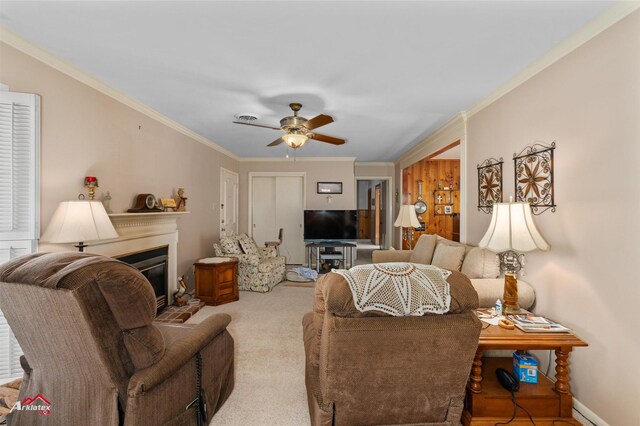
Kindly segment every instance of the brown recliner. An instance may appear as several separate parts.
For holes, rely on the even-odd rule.
[[[195,326],[153,324],[156,312],[156,301],[152,287],[143,275],[131,266],[109,258],[87,254],[67,253],[39,253],[12,260],[0,267],[0,306],[24,353],[21,361],[25,371],[19,399],[33,398],[39,395],[50,403],[50,414],[25,409],[14,411],[9,418],[9,425],[195,425],[202,410],[193,402],[200,393],[210,419],[231,393],[234,385],[234,341],[226,329],[231,317],[224,314],[213,315]],[[197,392],[199,379],[201,392]]]
[[[478,305],[478,296],[467,277],[455,271],[449,278],[451,297],[450,312],[443,315],[434,315],[395,317],[376,311],[362,313],[356,309],[348,283],[341,275],[330,273],[319,279],[315,288],[314,311],[305,315],[303,323],[306,358],[306,383],[311,425],[359,425],[422,424],[459,425],[462,413],[465,388],[478,342],[481,325],[473,311]]]

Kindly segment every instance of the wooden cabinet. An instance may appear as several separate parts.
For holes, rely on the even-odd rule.
[[[237,280],[237,276],[238,260],[233,258],[227,258],[221,261],[221,258],[215,258],[215,262],[202,261],[194,263],[195,269],[195,291],[196,297],[200,299],[207,305],[219,305],[239,300],[239,296]]]

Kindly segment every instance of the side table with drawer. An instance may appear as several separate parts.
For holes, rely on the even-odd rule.
[[[194,263],[195,269],[195,291],[196,297],[200,299],[207,305],[219,305],[232,302],[239,300],[239,296],[237,280],[237,276],[238,260],[234,258],[209,258],[202,259]]]

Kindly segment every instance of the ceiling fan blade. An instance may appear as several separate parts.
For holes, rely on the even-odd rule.
[[[237,121],[233,121],[233,123],[238,124],[240,124],[250,126],[266,128],[276,130],[281,130],[281,128],[262,125],[249,123],[241,122]]]
[[[281,138],[279,138],[277,139],[271,143],[266,146],[270,147],[276,146],[278,145],[284,142],[285,141]]]
[[[304,127],[310,130],[326,125],[333,122],[334,121],[332,117],[327,115],[321,114],[304,123]]]
[[[336,145],[341,145],[347,142],[346,141],[346,140],[325,135],[314,133],[309,137],[312,139],[319,141]]]

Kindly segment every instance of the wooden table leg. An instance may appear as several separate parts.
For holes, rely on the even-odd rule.
[[[482,382],[483,378],[482,376],[483,372],[482,365],[483,349],[478,348],[475,355],[471,370],[469,388],[471,392],[476,393],[482,393]]]
[[[571,348],[562,347],[555,350],[556,358],[556,365],[555,369],[556,373],[556,378],[555,389],[558,393],[565,394],[569,394],[570,392],[568,359]]]

